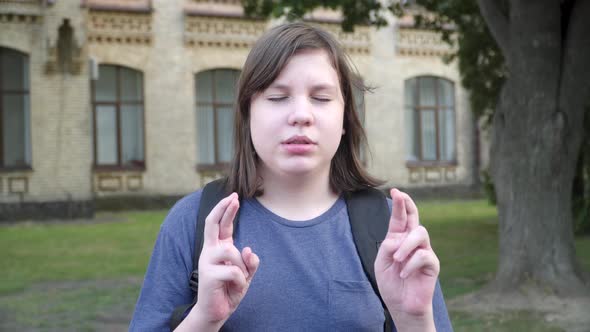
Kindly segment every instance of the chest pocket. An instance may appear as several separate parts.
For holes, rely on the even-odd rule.
[[[368,281],[349,281],[331,280],[329,286],[329,317],[332,331],[367,331],[382,332],[385,319],[383,308],[379,299]]]

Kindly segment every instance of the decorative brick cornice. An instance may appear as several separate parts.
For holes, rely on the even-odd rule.
[[[87,25],[88,31],[88,42],[93,43],[138,44],[143,45],[151,44],[152,40],[152,19],[151,14],[130,13],[108,12],[100,12],[90,11],[88,17]]]
[[[0,23],[35,23],[40,22],[43,12],[43,1],[39,0],[0,0]]]
[[[341,28],[340,24],[332,23],[314,23],[317,25],[331,33],[342,45],[347,53],[359,55],[369,55],[371,51],[371,31],[369,26],[356,26],[354,32],[344,32]]]
[[[397,54],[403,56],[429,56],[433,57],[447,55],[453,51],[451,47],[442,40],[441,34],[433,31],[403,28],[398,28],[398,35],[396,49]]]
[[[185,21],[184,38],[186,46],[230,48],[250,48],[254,43],[264,32],[267,26],[267,22],[263,21],[256,21],[234,18],[221,18],[197,16],[186,16]]]

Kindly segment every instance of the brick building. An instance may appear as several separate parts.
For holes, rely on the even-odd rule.
[[[175,198],[193,191],[216,176],[232,154],[231,132],[233,88],[249,49],[258,36],[277,22],[247,19],[237,0],[0,0],[0,221],[27,218],[92,216],[96,202],[109,200],[128,201],[134,199]],[[456,64],[445,65],[440,58],[450,50],[434,32],[413,29],[411,20],[390,17],[390,25],[381,29],[358,27],[354,33],[342,33],[334,13],[318,11],[309,17],[310,23],[320,25],[336,35],[350,55],[364,81],[376,89],[358,99],[371,147],[365,162],[371,173],[393,185],[405,188],[426,190],[470,187],[476,181],[479,170],[479,143],[465,92],[460,85]]]

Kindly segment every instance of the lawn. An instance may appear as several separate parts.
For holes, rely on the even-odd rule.
[[[0,249],[3,254],[0,259],[0,322],[5,321],[6,316],[13,317],[13,326],[0,324],[0,330],[21,327],[38,329],[94,330],[97,325],[106,324],[115,311],[123,322],[132,310],[153,244],[166,211],[148,211],[144,212],[102,213],[97,216],[98,222],[53,223],[24,223],[0,226]],[[428,228],[434,248],[441,261],[441,283],[447,300],[479,288],[493,277],[497,261],[497,217],[495,208],[482,201],[455,201],[451,202],[419,202],[422,223]],[[550,326],[545,326],[542,319],[532,314],[524,312],[476,317],[466,313],[450,311],[455,331],[513,331],[517,330],[560,331]],[[590,271],[590,237],[576,239],[576,247],[580,261],[586,269]]]

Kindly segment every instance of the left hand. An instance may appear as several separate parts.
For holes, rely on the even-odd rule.
[[[440,263],[431,246],[427,230],[419,224],[418,209],[410,197],[406,194],[396,189],[392,189],[391,194],[393,205],[387,234],[379,249],[374,266],[379,291],[396,324],[409,324],[415,326],[433,326],[432,299],[440,268]]]

